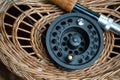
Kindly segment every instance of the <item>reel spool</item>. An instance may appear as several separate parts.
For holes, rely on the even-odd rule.
[[[46,44],[48,52],[52,59],[56,63],[60,66],[67,70],[73,70],[82,69],[89,66],[95,62],[99,57],[103,49],[103,42],[104,44],[103,37],[103,33],[100,27],[97,22],[97,21],[86,15],[81,13],[68,13],[59,17],[52,23],[47,32],[46,39]]]

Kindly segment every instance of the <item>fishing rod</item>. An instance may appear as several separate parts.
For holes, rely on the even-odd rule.
[[[77,3],[77,0],[47,0],[57,5],[63,9],[68,12],[73,12],[71,11],[78,10],[76,11],[81,12],[95,19],[96,20],[97,20],[103,30],[104,29],[106,31],[112,30],[113,31],[119,34],[120,34],[120,24],[119,24],[113,21],[115,20],[111,18],[109,18],[106,16],[102,14],[99,14],[81,5]]]

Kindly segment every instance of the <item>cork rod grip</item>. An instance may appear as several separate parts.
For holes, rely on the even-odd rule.
[[[71,12],[74,6],[77,1],[78,0],[47,0],[50,2],[55,3],[53,4],[57,5],[63,9],[68,12]]]

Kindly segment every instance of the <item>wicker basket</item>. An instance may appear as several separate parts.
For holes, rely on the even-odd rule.
[[[101,79],[101,80],[108,79],[108,80],[118,73],[120,72],[120,35],[117,34],[112,32],[105,32],[104,35],[104,49],[101,56],[93,65],[89,67],[84,69],[71,72],[67,72],[63,70],[56,68],[59,66],[54,65],[49,58],[48,53],[45,46],[45,39],[46,31],[53,20],[57,17],[65,13],[65,12],[56,6],[48,3],[47,0],[16,0],[15,2],[7,0],[6,0],[1,4],[0,9],[0,16],[0,59],[8,68],[11,71],[24,79],[31,80],[45,80],[43,79],[52,80],[77,80],[90,78],[94,80]],[[78,0],[78,4],[79,3],[97,12],[102,13],[109,16],[113,18],[117,21],[116,22],[120,23],[120,1],[118,0]],[[120,79],[120,77],[119,76],[118,80]]]

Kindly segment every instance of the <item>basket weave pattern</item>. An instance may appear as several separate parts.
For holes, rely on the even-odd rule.
[[[50,59],[47,51],[45,45],[45,40],[46,32],[49,26],[54,19],[59,16],[66,13],[56,6],[48,3],[46,0],[28,0],[26,1],[16,1],[15,3],[11,1],[7,3],[3,9],[1,9],[0,18],[1,22],[0,25],[0,60],[14,73],[24,78],[24,79],[33,80],[47,79],[51,80],[56,79],[64,80],[75,79],[83,79],[91,77],[95,77],[92,79],[106,79],[114,75],[118,72],[120,71],[120,37],[118,34],[111,32],[106,32],[102,35],[104,35],[104,49],[100,58],[91,66],[82,70],[79,70],[71,72],[67,72],[58,68],[58,66],[54,65]],[[117,21],[116,22],[120,23],[120,1],[118,0],[109,0],[109,2],[105,0],[78,0],[78,4],[79,3],[97,12],[102,13],[109,16],[113,18]]]

